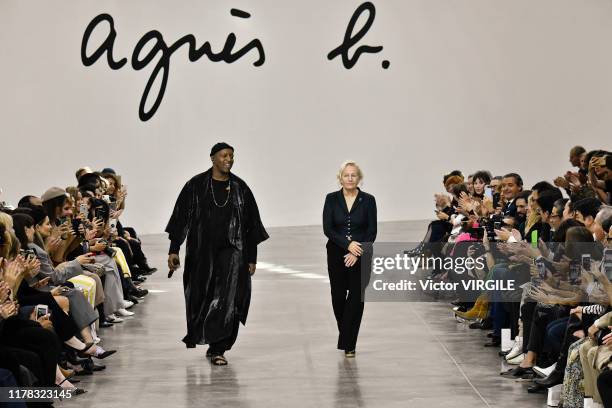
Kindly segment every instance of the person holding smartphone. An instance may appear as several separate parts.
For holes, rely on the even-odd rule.
[[[183,339],[187,348],[193,348],[198,344],[209,344],[208,355],[213,365],[226,365],[225,351],[230,350],[236,340],[240,321],[245,324],[250,303],[251,291],[251,278],[256,268],[257,245],[267,239],[268,235],[261,221],[254,196],[246,183],[231,172],[234,161],[234,148],[226,143],[217,143],[211,148],[210,157],[213,166],[205,172],[197,175],[187,182],[180,193],[166,229],[170,240],[168,267],[172,272],[180,267],[179,251],[183,241],[188,240],[183,277],[186,304],[187,334]]]

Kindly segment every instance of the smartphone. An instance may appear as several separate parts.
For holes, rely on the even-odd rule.
[[[112,217],[109,221],[109,227],[112,234],[118,233],[117,232],[117,219],[112,219]]]
[[[540,260],[536,261],[536,266],[538,270],[540,279],[545,279],[546,277],[546,267],[545,263]]]
[[[490,186],[486,186],[484,192],[484,196],[488,198],[493,201],[493,192],[491,187]]]
[[[581,265],[579,261],[573,260],[570,263],[569,275],[569,279],[571,283],[573,283],[577,282],[581,274]]]
[[[106,203],[110,203],[111,202],[110,197],[109,195],[102,195],[102,200],[106,202]]]
[[[610,248],[605,248],[603,254],[603,261],[602,263],[604,271],[609,280],[612,280],[612,249]]]
[[[501,222],[497,221],[498,222],[494,222],[494,229],[500,230],[501,228]]]
[[[538,231],[539,230],[533,230],[531,234],[531,242],[532,248],[537,249],[539,236]]]
[[[84,216],[85,219],[87,219],[89,211],[88,209],[88,205],[84,203],[81,203],[79,207],[79,213]]]
[[[36,320],[48,314],[48,306],[46,305],[40,304],[35,306],[35,310]]]
[[[591,268],[591,255],[589,254],[583,254],[581,258],[581,261],[582,267],[585,271],[590,272]]]

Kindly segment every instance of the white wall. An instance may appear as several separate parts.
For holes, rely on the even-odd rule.
[[[3,0],[0,4],[0,87],[1,143],[0,182],[6,200],[15,201],[26,193],[41,194],[48,186],[73,184],[73,173],[79,166],[115,167],[131,190],[125,220],[143,232],[161,232],[178,192],[188,177],[209,167],[209,146],[222,139],[237,147],[235,171],[252,186],[267,226],[319,223],[324,194],[335,188],[335,172],[340,162],[350,157],[361,163],[366,175],[364,189],[377,195],[380,220],[415,219],[432,217],[432,194],[440,189],[441,174],[457,167],[467,172],[486,167],[497,174],[518,169],[529,185],[567,170],[567,151],[576,141],[590,148],[612,148],[612,3],[607,0],[453,0],[378,0],[376,22],[362,43],[385,46],[382,54],[364,55],[351,71],[342,67],[339,60],[327,61],[326,54],[341,42],[348,20],[361,1],[199,0],[179,1],[45,1]],[[170,44],[188,32],[196,35],[199,44],[208,39],[220,51],[229,32],[236,32],[239,46],[256,37],[262,40],[267,57],[263,67],[253,68],[254,55],[233,63],[187,62],[186,53],[179,51],[172,58],[168,87],[160,109],[149,122],[141,122],[137,116],[138,103],[152,67],[137,72],[128,66],[113,72],[102,59],[87,69],[80,61],[80,44],[86,25],[101,11],[113,15],[118,34],[115,46],[115,58],[130,56],[136,42],[147,30],[158,29]],[[231,6],[251,12],[252,18],[244,21],[230,16]],[[392,61],[388,71],[381,68],[383,58]]]

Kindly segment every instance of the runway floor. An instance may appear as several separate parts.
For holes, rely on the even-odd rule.
[[[105,360],[108,369],[91,377],[80,377],[88,393],[55,406],[110,407],[335,407],[545,407],[545,395],[527,395],[527,383],[501,378],[498,373],[504,368],[496,350],[482,347],[486,341],[485,332],[472,330],[452,318],[447,303],[366,303],[355,360],[347,360],[336,348],[336,326],[332,311],[325,261],[324,238],[320,227],[270,228],[271,239],[260,246],[258,269],[253,281],[253,294],[247,327],[241,327],[235,348],[226,354],[230,365],[223,367],[211,366],[204,356],[206,348],[186,349],[180,340],[185,334],[184,302],[180,271],[169,281],[166,268],[167,240],[164,235],[144,236],[143,241],[151,264],[161,269],[144,284],[151,292],[142,303],[131,309],[137,314],[125,322],[100,331],[104,347],[120,350],[117,354]],[[419,241],[427,224],[421,222],[380,223],[378,241]]]

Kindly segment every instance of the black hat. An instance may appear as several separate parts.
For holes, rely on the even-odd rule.
[[[116,173],[114,169],[110,168],[105,168],[100,172],[103,174],[111,174],[115,175]]]
[[[96,185],[99,178],[98,174],[92,173],[86,173],[81,176],[78,180],[78,187],[81,188],[85,186],[93,186],[94,190]]]
[[[210,154],[210,156],[214,156],[215,154],[221,150],[226,149],[230,149],[234,152],[234,148],[228,144],[224,142],[218,142],[220,143],[216,143],[212,148]]]
[[[35,224],[40,224],[47,216],[47,214],[43,206],[31,206],[31,211],[29,215],[34,219]]]

